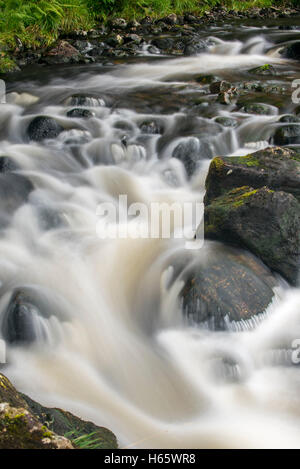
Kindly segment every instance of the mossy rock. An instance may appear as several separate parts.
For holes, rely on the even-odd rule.
[[[206,189],[205,202],[208,206],[212,200],[233,189],[243,186],[250,186],[256,189],[266,186],[270,189],[275,190],[280,190],[292,194],[300,202],[300,153],[291,149],[276,147],[271,147],[248,155],[232,157],[217,157],[212,160],[206,181]]]
[[[225,241],[247,248],[261,259],[270,268],[278,272],[292,284],[296,284],[300,265],[300,204],[292,194],[280,191],[274,191],[266,187],[257,189],[247,186],[235,188],[210,201],[205,208],[205,234],[207,238]]]
[[[118,445],[115,435],[109,430],[103,427],[100,427],[91,422],[84,421],[70,413],[61,409],[53,408],[47,408],[34,401],[27,396],[18,392],[12,384],[4,375],[0,374],[0,449],[7,448],[46,449],[69,448],[77,447],[76,443],[81,437],[86,439],[89,435],[93,435],[93,449],[116,449]]]
[[[249,73],[256,75],[261,75],[265,76],[276,75],[276,70],[273,66],[269,64],[265,64],[265,65],[260,66],[253,69],[249,70]]]

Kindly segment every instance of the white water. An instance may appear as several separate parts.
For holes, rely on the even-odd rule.
[[[52,306],[51,317],[39,319],[39,329],[48,333],[41,341],[26,347],[8,347],[9,365],[3,370],[18,388],[44,405],[61,407],[114,430],[122,447],[143,448],[256,448],[300,447],[300,372],[283,353],[300,335],[300,289],[279,290],[275,300],[261,320],[235,327],[225,332],[213,332],[188,326],[183,321],[179,298],[182,285],[180,281],[172,282],[174,258],[185,258],[184,242],[176,240],[99,240],[96,235],[96,209],[99,202],[110,201],[117,204],[118,194],[127,194],[129,203],[161,201],[168,203],[201,200],[204,193],[204,182],[209,160],[205,160],[196,176],[188,182],[181,162],[170,158],[176,141],[181,141],[177,131],[183,113],[158,115],[102,106],[90,108],[96,115],[87,121],[66,119],[66,105],[59,104],[78,89],[103,95],[131,90],[151,90],[153,94],[162,87],[174,92],[183,84],[177,77],[197,75],[248,69],[268,62],[284,64],[284,60],[263,56],[262,40],[249,41],[244,50],[240,42],[226,43],[220,40],[210,53],[196,57],[120,66],[107,73],[72,75],[66,79],[56,78],[41,88],[28,83],[27,92],[39,98],[39,102],[27,95],[15,95],[11,104],[3,105],[0,121],[6,124],[6,135],[0,145],[1,154],[12,157],[36,186],[29,202],[14,213],[10,225],[0,239],[0,257],[2,292],[0,311],[5,311],[12,290],[19,286],[31,286],[44,294]],[[243,122],[238,131],[228,130],[208,138],[213,154],[240,154],[266,146],[276,116],[256,117],[243,115]],[[24,143],[24,131],[34,114],[54,115],[66,126],[78,125],[78,129],[61,134],[58,139],[40,144]],[[158,159],[156,144],[158,137],[141,138],[137,124],[154,116],[160,120],[174,138],[162,148],[163,160]],[[61,214],[66,226],[48,231],[42,230],[38,223],[37,210],[38,205],[47,205]],[[114,124],[121,121],[130,124],[128,149],[119,143],[123,133]],[[76,161],[67,142],[70,137],[81,142],[80,158]],[[214,243],[207,243],[204,248],[207,255],[214,250]],[[224,367],[223,358],[229,359],[235,366]],[[196,125],[204,125],[206,118],[197,118]],[[93,165],[104,161],[106,165]]]

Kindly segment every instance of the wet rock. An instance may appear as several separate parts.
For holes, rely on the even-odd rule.
[[[180,160],[183,164],[186,170],[187,175],[190,177],[193,175],[196,170],[201,157],[200,151],[201,145],[198,139],[194,137],[191,137],[184,140],[177,145],[173,152],[172,157]]]
[[[78,63],[81,57],[79,51],[74,47],[66,41],[62,40],[58,42],[57,46],[50,50],[43,59],[47,64],[51,65],[55,64]]]
[[[43,303],[40,298],[38,300],[36,293],[27,289],[25,290],[17,290],[13,293],[3,319],[1,329],[3,338],[10,344],[29,344],[34,342],[42,336],[40,335],[46,336],[46,331],[43,330],[41,322],[39,322],[38,317],[42,317],[45,311]],[[41,308],[43,312],[40,312]]]
[[[61,449],[65,448],[69,449],[76,448],[78,444],[78,437],[93,435],[94,449],[115,449],[118,447],[117,440],[114,434],[106,428],[97,426],[90,422],[84,421],[70,413],[61,409],[44,407],[27,396],[18,392],[11,383],[4,375],[0,374],[0,399],[1,413],[4,409],[9,411],[8,415],[12,417],[3,421],[3,414],[0,415],[0,425],[1,429],[0,442],[0,449],[6,449],[10,448],[19,449],[24,448],[28,449],[32,448],[37,449]],[[22,427],[22,431],[15,431],[20,427]],[[19,416],[20,420],[13,418]],[[19,412],[11,411],[12,408]],[[14,423],[14,429],[11,428]],[[67,433],[68,437],[64,438]]]
[[[241,110],[246,113],[248,114],[265,115],[275,115],[276,111],[276,107],[261,103],[248,103],[243,106]]]
[[[287,145],[300,143],[300,123],[296,123],[294,124],[286,125],[280,128],[276,131],[274,136],[273,139],[273,143],[276,145]],[[295,122],[299,122],[299,119],[298,121]]]
[[[220,104],[227,105],[233,104],[237,103],[238,97],[238,93],[237,88],[231,88],[226,91],[221,91],[218,96],[217,100]]]
[[[70,106],[79,106],[94,107],[98,107],[98,106],[102,107],[106,104],[103,98],[99,97],[95,95],[81,94],[74,94],[66,99],[64,102],[65,105]]]
[[[39,423],[37,419],[25,408],[17,408],[13,407],[7,403],[0,403],[0,449],[74,449],[72,443],[66,438],[55,434]]]
[[[109,22],[109,26],[113,29],[126,29],[128,24],[127,23],[125,19],[121,18],[114,18]]]
[[[214,81],[214,82],[210,84],[210,92],[213,94],[218,94],[222,92],[228,91],[233,87],[231,83],[224,81]]]
[[[282,55],[286,58],[296,60],[300,60],[300,41],[297,41],[284,48],[281,52]]]
[[[13,213],[22,205],[27,202],[30,193],[33,191],[34,187],[30,180],[27,177],[9,172],[0,175],[0,227],[4,228],[10,220]]]
[[[269,64],[265,64],[265,65],[249,70],[249,73],[256,75],[268,76],[272,76],[276,75],[276,70],[273,66]]]
[[[278,148],[271,148],[241,157],[216,158],[212,161],[206,182],[205,211],[205,229],[206,237],[225,241],[246,247],[263,260],[268,266],[281,274],[292,284],[296,283],[299,269],[300,241],[300,155],[293,150]]]
[[[193,39],[187,43],[184,49],[183,54],[187,56],[191,56],[199,54],[205,52],[207,49],[207,45],[205,41],[198,39],[199,40]]]
[[[161,126],[160,126],[158,122],[151,120],[149,121],[145,121],[141,123],[140,128],[141,132],[147,134],[161,134],[162,132]]]
[[[162,37],[152,40],[152,45],[156,47],[161,50],[167,50],[172,49],[174,41],[174,39],[169,37]]]
[[[237,120],[233,118],[220,116],[215,119],[215,121],[219,124],[220,124],[224,127],[228,127],[235,128],[238,124]]]
[[[27,134],[30,140],[37,141],[41,141],[45,139],[53,139],[57,137],[64,129],[56,120],[51,117],[43,116],[38,116],[33,119],[30,123],[27,129]]]
[[[204,325],[214,330],[230,329],[230,322],[235,321],[244,324],[251,321],[251,318],[263,314],[271,302],[274,295],[273,289],[277,282],[271,272],[259,259],[247,252],[213,243],[214,248],[205,259],[201,259],[188,270],[185,276],[185,284],[182,292],[183,312],[188,321],[194,324]]]
[[[123,44],[124,41],[122,36],[118,34],[116,35],[111,36],[106,39],[106,43],[111,47],[117,47]]]
[[[88,109],[80,108],[75,108],[67,112],[67,117],[72,118],[88,118],[93,117],[94,114],[89,110]]]
[[[20,168],[18,166],[11,157],[4,156],[0,156],[0,173],[7,173],[12,172]]]

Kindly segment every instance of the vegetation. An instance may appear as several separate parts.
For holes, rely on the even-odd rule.
[[[104,21],[114,16],[129,18],[140,18],[146,16],[161,17],[172,12],[179,13],[186,11],[200,15],[211,8],[218,6],[223,6],[229,9],[246,10],[252,7],[268,7],[272,5],[289,4],[297,5],[299,0],[161,0],[24,0],[0,0],[0,69],[4,71],[9,68],[10,64],[7,54],[10,50],[15,50],[19,39],[23,45],[33,48],[48,46],[56,40],[60,33],[66,33],[71,30],[80,29],[89,29],[96,25],[99,20]]]

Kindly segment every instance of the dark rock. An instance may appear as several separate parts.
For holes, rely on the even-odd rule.
[[[12,214],[22,205],[27,202],[29,195],[35,187],[33,185],[27,177],[9,172],[2,174],[0,174],[0,226],[5,227],[7,223],[10,219]]]
[[[271,148],[242,157],[236,157],[216,158],[212,161],[206,182],[205,211],[205,233],[208,238],[222,240],[246,247],[259,257],[271,268],[283,275],[290,283],[295,284],[297,280],[299,266],[300,244],[300,155],[292,150],[277,148]]]
[[[284,48],[281,52],[282,55],[286,58],[296,60],[300,60],[300,41],[298,41]]]
[[[65,105],[70,106],[79,106],[94,107],[98,107],[98,106],[102,107],[106,104],[103,98],[99,97],[95,95],[75,94],[66,99],[64,102]]]
[[[214,81],[214,82],[210,84],[210,92],[213,94],[219,94],[220,92],[224,92],[229,90],[233,87],[231,83],[224,81]]]
[[[199,39],[197,40],[194,39],[187,43],[184,49],[183,53],[187,56],[191,56],[199,54],[204,52],[207,51],[207,45],[205,41]]]
[[[155,121],[145,121],[140,125],[140,129],[142,133],[149,134],[158,134],[162,133],[162,130],[160,125]]]
[[[262,314],[271,302],[274,295],[273,289],[277,282],[275,278],[267,267],[258,259],[250,253],[222,245],[214,245],[214,249],[209,251],[209,255],[192,266],[186,273],[185,285],[181,294],[183,303],[183,311],[189,322],[205,325],[214,330],[230,329],[230,323],[234,321],[238,322],[250,320],[254,316]]]
[[[38,297],[35,291],[27,289],[19,290],[18,288],[12,295],[9,304],[2,320],[2,326],[1,326],[3,338],[10,344],[29,344],[34,342],[39,339],[46,337],[47,332],[43,327],[43,323],[39,318],[44,317],[49,315],[48,308],[45,301],[42,297]]]
[[[75,108],[67,112],[67,117],[72,118],[88,118],[93,117],[93,113],[87,109],[81,108]]]
[[[243,106],[241,110],[246,113],[248,114],[267,115],[274,115],[276,111],[273,106],[268,105],[263,103],[248,103]]]
[[[219,124],[220,124],[224,127],[228,127],[235,128],[238,124],[237,120],[233,118],[220,116],[215,119],[215,121]]]
[[[118,446],[117,440],[114,434],[106,428],[97,426],[90,422],[84,421],[70,413],[61,409],[44,407],[27,396],[18,392],[11,383],[4,375],[0,374],[0,449],[72,449],[77,447],[79,437],[93,435],[93,449],[116,449]]]
[[[172,49],[174,41],[174,39],[169,37],[162,37],[152,40],[152,45],[153,45],[159,49],[162,50],[167,50]]]
[[[127,28],[127,23],[125,19],[121,18],[114,18],[109,22],[109,26],[114,29],[122,29],[122,30]]]
[[[257,75],[267,76],[276,75],[276,70],[272,65],[268,64],[249,70],[249,73]]]
[[[17,165],[11,157],[3,156],[1,156],[0,159],[0,173],[6,173],[15,171],[19,169],[18,165]]]
[[[56,47],[55,47],[48,52],[43,59],[46,63],[50,65],[59,64],[74,63],[78,63],[81,57],[79,51],[74,47],[66,41],[59,41]]]
[[[276,131],[274,136],[273,139],[273,143],[276,145],[287,145],[300,143],[300,123],[294,123],[296,124],[292,124],[283,126]]]
[[[198,163],[201,158],[200,153],[200,149],[201,145],[198,139],[194,137],[191,137],[184,140],[177,145],[173,152],[172,157],[179,159],[183,163],[186,170],[188,176],[190,177],[193,175],[197,168]]]
[[[30,140],[37,141],[41,141],[45,139],[52,139],[57,137],[64,129],[56,120],[51,117],[43,116],[38,116],[33,119],[30,123],[27,129],[27,134]]]

